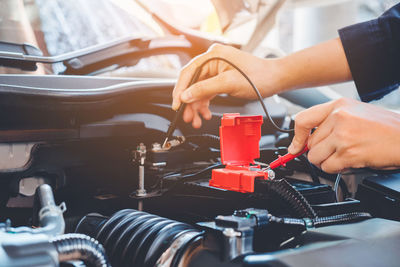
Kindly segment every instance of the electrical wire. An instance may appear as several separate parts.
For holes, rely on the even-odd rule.
[[[267,182],[267,192],[272,192],[279,196],[291,209],[295,214],[299,218],[305,217],[310,218],[316,218],[317,214],[309,203],[302,194],[285,179],[281,179],[277,180],[272,180]]]
[[[163,179],[179,178],[180,181],[184,180],[187,181],[187,179],[194,178],[196,178],[198,175],[203,174],[216,168],[222,167],[224,165],[221,163],[217,163],[210,165],[205,168],[198,171],[194,173],[188,174],[186,174],[176,173],[165,176],[163,176]]]
[[[326,173],[320,169],[316,168],[314,168],[318,176],[324,179],[326,179],[333,182],[333,184],[336,180],[337,176],[337,174],[330,174]],[[351,195],[349,189],[343,179],[340,179],[339,184],[340,187],[343,193],[342,193],[345,197]],[[348,174],[353,174],[351,173],[345,173]],[[341,175],[345,175],[343,174],[341,173]]]
[[[294,131],[294,129],[283,129],[278,126],[277,125],[273,120],[268,111],[263,100],[263,98],[255,85],[251,80],[240,68],[230,61],[224,58],[220,57],[211,57],[203,62],[196,70],[193,76],[197,78],[193,80],[193,83],[197,82],[197,80],[201,71],[202,67],[209,62],[213,60],[220,60],[226,63],[238,71],[248,82],[256,94],[259,101],[264,111],[264,112],[270,123],[275,129],[275,130],[286,133],[290,133]]]
[[[338,192],[340,181],[342,176],[341,173],[338,173],[336,177],[335,183],[334,186],[334,190],[335,194],[336,202],[339,202]]]
[[[200,146],[206,146],[210,148],[220,149],[220,137],[215,135],[209,134],[192,134],[194,135],[189,135],[185,136],[185,143],[188,142],[190,142]]]
[[[303,162],[308,170],[309,173],[311,177],[313,182],[317,184],[321,184],[320,180],[318,175],[314,169],[313,165],[310,162],[307,157],[304,154],[300,156],[299,155],[298,159]]]
[[[360,221],[372,218],[371,214],[364,212],[352,212],[348,213],[340,214],[329,216],[324,217],[306,218],[308,217],[303,218],[299,218],[277,217],[270,214],[268,216],[269,223],[273,223],[287,225],[295,225],[304,227],[304,230],[311,228],[316,228],[330,225],[350,223],[356,221]]]

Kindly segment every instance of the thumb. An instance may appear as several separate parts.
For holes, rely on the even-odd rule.
[[[293,155],[299,153],[305,146],[308,140],[310,133],[312,129],[319,126],[329,115],[333,110],[333,102],[326,103],[314,106],[297,114],[295,120],[295,135],[292,142],[288,148],[288,152]]]
[[[231,70],[220,74],[211,78],[200,81],[194,84],[184,91],[180,96],[180,100],[185,103],[191,103],[198,100],[209,99],[218,94],[225,93],[229,93],[233,86],[229,82],[229,76],[233,74]]]

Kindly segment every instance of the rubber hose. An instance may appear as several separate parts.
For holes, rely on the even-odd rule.
[[[315,211],[301,193],[298,191],[284,179],[274,180],[268,182],[269,189],[283,199],[289,206],[294,212],[296,217],[303,218],[314,218],[317,216]]]
[[[85,216],[81,221],[75,231],[87,233],[96,238],[104,247],[111,262],[115,266],[127,267],[130,266],[141,266],[146,267],[155,266],[157,262],[166,250],[170,248],[177,239],[181,240],[180,246],[175,253],[175,258],[178,263],[180,261],[182,254],[180,254],[181,250],[186,251],[186,246],[190,246],[195,241],[190,238],[198,236],[201,232],[192,226],[187,224],[144,212],[130,209],[125,209],[117,212],[108,218],[93,215],[89,217]],[[188,238],[182,241],[181,237]]]
[[[51,239],[51,243],[53,243],[58,253],[59,261],[62,262],[74,260],[81,260],[89,266],[98,267],[111,267],[106,256],[105,251],[102,245],[96,240],[86,235],[82,234],[78,234],[72,233],[58,236]]]
[[[220,137],[215,135],[209,134],[200,134],[198,135],[191,135],[185,136],[185,142],[190,142],[196,144],[200,146],[204,146],[209,147],[220,149]]]

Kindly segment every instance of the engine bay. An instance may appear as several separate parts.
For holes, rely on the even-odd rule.
[[[1,80],[0,153],[3,162],[0,172],[1,219],[0,264],[4,266],[175,266],[397,266],[400,232],[398,197],[399,187],[395,180],[396,172],[376,172],[372,170],[353,170],[340,176],[323,173],[302,155],[273,170],[267,168],[270,163],[286,154],[292,135],[278,133],[269,125],[257,102],[219,96],[212,104],[213,118],[198,131],[181,121],[165,147],[161,144],[174,114],[168,103],[173,81],[163,80],[117,79],[96,77],[32,76],[3,75]],[[264,100],[274,120],[281,126],[292,124],[283,105],[273,97]]]

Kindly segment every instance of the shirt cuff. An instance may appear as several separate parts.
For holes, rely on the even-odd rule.
[[[393,47],[393,41],[390,33],[381,25],[378,19],[343,28],[339,30],[339,34],[356,87],[361,100],[367,102],[381,98],[385,95],[398,88],[397,76],[398,60],[395,56],[398,48]]]

